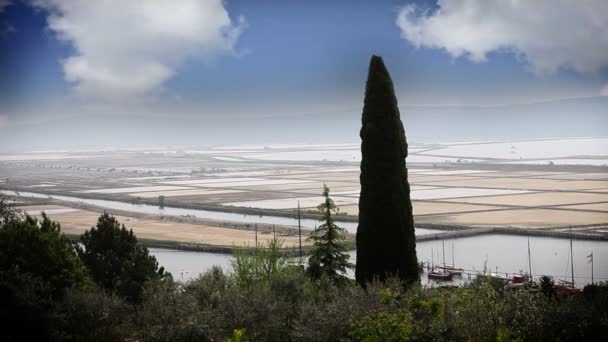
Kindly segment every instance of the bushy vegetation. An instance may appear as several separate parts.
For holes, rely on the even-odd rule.
[[[547,280],[543,291],[507,290],[484,279],[465,287],[454,289],[406,287],[399,278],[388,278],[384,282],[370,283],[364,288],[349,278],[337,283],[326,274],[318,278],[311,277],[302,267],[290,265],[289,259],[281,255],[279,241],[236,255],[231,272],[215,268],[187,283],[177,283],[170,277],[155,276],[159,270],[149,267],[151,258],[128,258],[130,267],[153,270],[140,282],[136,282],[138,299],[92,280],[93,272],[102,272],[82,261],[71,242],[61,234],[59,225],[44,217],[42,221],[16,213],[10,213],[0,226],[0,301],[1,341],[41,340],[66,341],[435,341],[545,341],[600,340],[608,334],[608,284],[602,283],[586,287],[582,293],[563,297],[555,294]],[[107,233],[114,237],[101,255],[117,254],[133,241],[110,215],[103,215],[99,220],[113,228]],[[109,272],[114,267],[109,264],[96,264]]]

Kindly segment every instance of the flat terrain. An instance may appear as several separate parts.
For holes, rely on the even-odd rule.
[[[138,238],[166,241],[175,241],[187,243],[204,243],[209,245],[228,246],[255,246],[255,230],[235,229],[205,225],[184,223],[157,219],[146,219],[116,215],[117,220],[133,231]],[[65,206],[49,205],[37,205],[35,206],[24,206],[18,207],[34,216],[40,216],[41,211],[45,211],[50,218],[61,223],[62,233],[80,235],[95,225],[100,213],[91,211],[74,209]],[[283,241],[283,247],[297,247],[299,242],[297,235],[291,235],[277,234]],[[259,231],[258,236],[258,243],[266,243],[274,237],[270,231]],[[303,245],[308,244],[303,236]]]
[[[330,145],[282,145],[169,149],[38,153],[14,155],[0,155],[0,189],[27,192],[158,205],[159,196],[165,196],[165,206],[236,212],[281,215],[293,215],[298,205],[308,214],[320,203],[323,184],[327,184],[342,214],[356,217],[358,213],[360,146],[356,144]],[[608,167],[602,162],[608,160],[608,139],[602,138],[509,142],[461,142],[438,144],[410,144],[410,154],[407,161],[415,219],[417,223],[468,226],[496,226],[550,229],[560,229],[570,226],[591,226],[599,232],[605,232],[608,225]],[[202,241],[212,244],[240,244],[252,241],[250,231],[195,225],[158,220],[146,220],[124,216],[121,220],[143,237],[184,241]],[[86,211],[55,213],[52,217],[63,223],[66,231],[80,232],[96,223],[96,213]]]

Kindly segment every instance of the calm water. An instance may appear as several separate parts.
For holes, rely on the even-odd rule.
[[[485,262],[489,271],[513,274],[528,270],[527,236],[501,235],[496,234],[457,239],[453,240],[454,250],[454,258],[456,266],[471,271],[483,271]],[[230,269],[231,255],[171,250],[152,248],[152,252],[157,258],[160,264],[173,274],[175,279],[191,279],[208,270],[214,265],[220,266],[225,270]],[[570,280],[570,240],[539,237],[530,237],[532,272],[535,277],[546,274],[562,279]],[[575,282],[579,287],[591,282],[591,267],[586,256],[593,252],[594,256],[594,275],[595,281],[608,280],[608,242],[574,240],[573,245]],[[441,240],[417,242],[417,252],[419,260],[438,263],[443,263],[443,249]],[[444,241],[446,263],[450,264],[452,259],[451,254],[452,240]],[[451,283],[461,283],[469,279],[465,276],[460,279],[456,279]],[[422,275],[423,284],[429,284],[426,273]],[[355,260],[357,252],[351,251],[351,262]],[[189,272],[182,275],[182,271]]]
[[[73,197],[69,196],[51,195],[29,192],[19,192],[18,195],[22,197],[41,198],[50,198],[68,202],[83,203],[109,209],[127,211],[137,213],[152,214],[168,216],[179,216],[190,215],[199,218],[220,221],[227,221],[253,224],[258,223],[297,227],[297,219],[286,217],[263,215],[255,215],[215,211],[166,207],[161,209],[157,206],[144,204],[134,204],[115,201]],[[301,219],[302,228],[312,229],[319,224],[319,220],[309,219]],[[338,222],[339,225],[352,233],[356,232],[357,226],[357,222]],[[417,235],[441,232],[437,230],[419,228],[415,230]],[[17,196],[16,191],[0,190],[1,194]]]

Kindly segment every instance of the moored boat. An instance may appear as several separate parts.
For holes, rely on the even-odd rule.
[[[452,280],[453,275],[451,273],[441,270],[433,270],[427,273],[428,279],[429,279],[441,281],[447,281]]]

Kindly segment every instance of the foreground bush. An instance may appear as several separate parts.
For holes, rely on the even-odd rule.
[[[485,277],[463,288],[451,289],[411,287],[404,289],[402,281],[396,278],[369,284],[364,289],[348,278],[338,282],[326,273],[314,278],[299,266],[289,266],[289,260],[280,254],[280,242],[236,255],[231,273],[215,268],[188,283],[177,283],[170,277],[164,277],[156,262],[128,231],[107,215],[101,217],[106,228],[97,230],[81,240],[88,243],[86,249],[79,249],[85,262],[80,261],[71,242],[61,234],[59,226],[45,217],[40,221],[5,211],[0,214],[0,341],[7,341],[281,341],[603,341],[608,334],[608,283],[587,286],[582,293],[566,296],[557,295],[550,279],[544,279],[541,291],[507,290]],[[92,273],[96,283],[89,280],[88,273]]]

